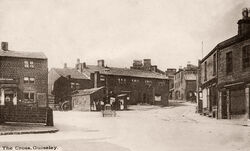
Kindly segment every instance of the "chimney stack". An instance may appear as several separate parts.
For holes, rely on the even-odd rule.
[[[98,67],[104,67],[104,60],[103,59],[101,60],[96,61],[98,62]]]
[[[143,59],[144,63],[144,67],[151,67],[151,59]]]
[[[245,7],[242,11],[242,15],[243,17],[242,19],[238,21],[238,35],[240,35],[249,34],[250,32],[250,18],[249,13],[250,15],[250,9],[246,8]]]
[[[157,65],[154,65],[150,68],[152,68],[152,71],[157,72]]]
[[[67,63],[64,63],[64,68],[67,68]]]
[[[2,42],[1,45],[1,49],[4,51],[8,51],[8,42]]]
[[[95,71],[94,74],[94,88],[97,88],[98,86],[98,82],[100,75],[99,71]]]

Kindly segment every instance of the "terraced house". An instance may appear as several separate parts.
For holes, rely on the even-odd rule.
[[[83,68],[81,73],[88,76],[93,83],[94,87],[101,87],[103,86],[105,90],[105,94],[108,98],[106,100],[108,104],[111,99],[121,100],[122,103],[126,102],[129,104],[145,103],[159,105],[168,105],[168,80],[165,74],[157,73],[159,72],[152,71],[124,68],[108,67],[104,65],[104,60],[98,60],[97,65],[86,65],[86,63],[78,63],[75,67],[79,67],[80,64],[84,64]]]
[[[200,68],[200,84],[203,94],[201,99],[203,100],[200,106],[206,114],[210,115],[214,115],[214,117],[231,119],[232,118],[249,118],[249,96],[250,74],[250,23],[249,10],[245,8],[242,13],[243,18],[238,21],[238,34],[220,43],[205,57],[201,60],[199,64]]]

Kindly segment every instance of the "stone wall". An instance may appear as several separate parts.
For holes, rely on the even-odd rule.
[[[51,109],[47,107],[38,107],[40,108],[34,107],[24,106],[18,105],[20,106],[2,106],[0,107],[1,117],[0,116],[2,122],[16,122],[35,123],[43,123],[49,126],[53,126],[53,114],[52,109]]]

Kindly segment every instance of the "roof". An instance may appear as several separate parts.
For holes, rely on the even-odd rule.
[[[42,52],[30,52],[14,51],[10,50],[6,51],[0,50],[0,56],[5,57],[10,57],[25,58],[30,58],[43,59],[47,59],[46,55]]]
[[[185,74],[184,77],[185,80],[196,80],[196,75],[194,74]]]
[[[89,79],[89,77],[85,76],[87,75],[82,74],[74,68],[53,68],[51,69],[55,71],[55,72],[61,76],[66,77],[70,75],[72,77],[70,78],[77,79]]]
[[[73,96],[80,96],[89,95],[94,93],[104,88],[105,87],[101,87],[97,88],[93,88],[89,89],[78,90],[74,92],[73,91]]]
[[[244,34],[240,35],[237,35],[232,37],[228,39],[223,41],[216,45],[216,47],[205,56],[201,61],[202,62],[203,62],[217,50],[220,50],[230,46],[236,43],[246,40],[250,39],[250,34]]]
[[[113,75],[124,76],[135,77],[146,78],[163,79],[168,79],[166,75],[151,71],[140,70],[136,69],[123,68],[109,67],[103,67],[91,65],[89,65],[82,71],[85,73],[89,76],[91,75],[89,74],[96,72],[94,71],[98,71],[101,73],[99,74],[108,75]]]

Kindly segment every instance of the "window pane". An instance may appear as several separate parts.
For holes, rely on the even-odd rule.
[[[30,78],[29,81],[30,79],[30,83],[34,83],[35,82],[35,78]]]
[[[24,99],[29,99],[29,93],[24,93]]]
[[[34,100],[34,93],[30,93],[30,99],[33,100]]]
[[[29,68],[29,62],[28,61],[24,61],[24,66],[25,68]]]
[[[35,62],[31,61],[29,63],[30,68],[34,68],[34,63]]]
[[[28,77],[24,77],[24,83],[29,83],[29,78]]]

